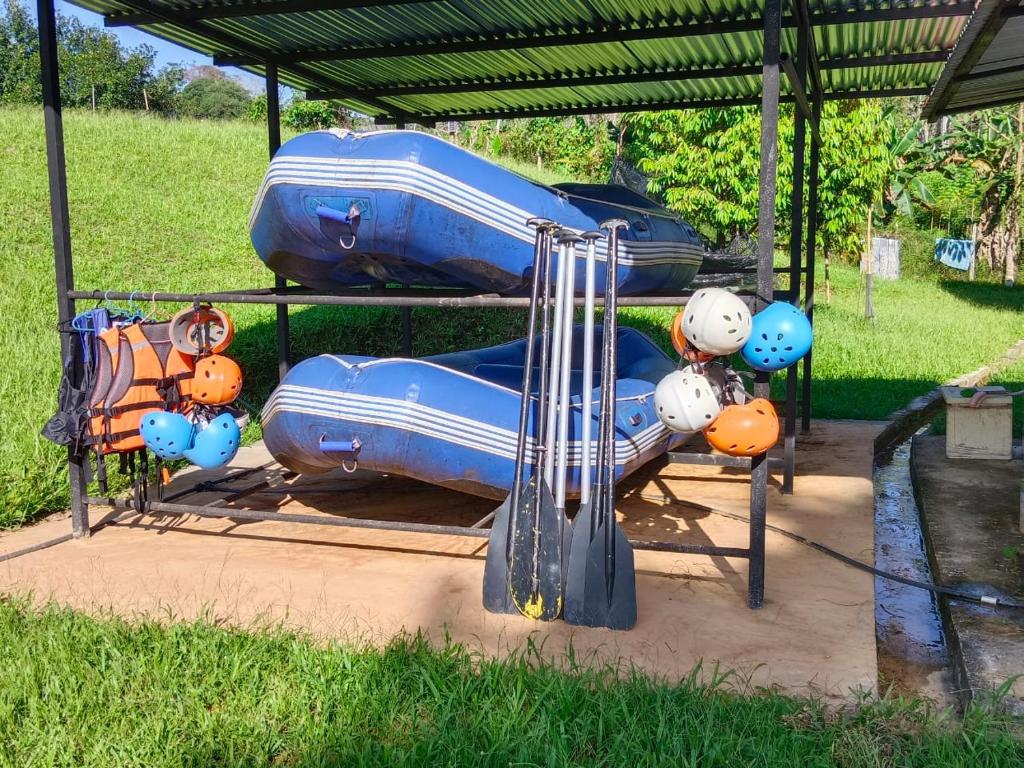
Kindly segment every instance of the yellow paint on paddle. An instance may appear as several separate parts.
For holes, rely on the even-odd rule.
[[[535,620],[540,620],[544,613],[544,603],[542,595],[536,594],[529,599],[524,606],[517,606],[522,614],[526,617]],[[561,599],[557,600],[555,616],[561,612]]]

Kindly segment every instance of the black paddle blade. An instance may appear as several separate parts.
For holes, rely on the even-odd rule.
[[[611,536],[606,536],[605,526],[601,526],[595,531],[587,549],[582,580],[574,580],[573,564],[570,558],[570,581],[567,585],[565,620],[572,624],[593,627],[603,627],[620,630],[628,630],[636,625],[637,613],[634,556],[632,547],[616,522],[612,522]]]
[[[568,623],[575,624],[582,623],[579,617],[583,616],[587,558],[594,530],[592,501],[581,506],[573,523],[566,572],[565,600],[563,616]]]
[[[496,510],[492,523],[486,557],[483,585],[483,605],[489,612],[511,614],[517,612],[509,591],[509,567],[508,538],[512,504],[510,494]]]
[[[526,498],[516,517],[516,526],[512,533],[512,549],[509,567],[509,590],[517,610],[526,617],[537,620],[548,621],[556,619],[561,614],[563,598],[563,539],[564,531],[561,521],[562,515],[557,509],[551,492],[546,483],[536,476],[528,482],[525,493],[532,497],[527,504]]]

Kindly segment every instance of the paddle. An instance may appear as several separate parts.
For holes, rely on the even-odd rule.
[[[544,461],[535,460],[533,474],[525,489],[530,500],[524,502],[511,526],[511,551],[509,563],[509,590],[516,608],[527,618],[548,621],[557,618],[561,614],[564,585],[562,553],[563,549],[564,517],[557,511],[551,490],[556,422],[555,400],[557,396],[561,357],[561,340],[565,331],[563,317],[568,285],[569,253],[566,245],[560,242],[553,328],[549,320],[550,272],[545,268],[544,300],[542,304],[542,336],[537,418],[541,431],[536,443]]]
[[[618,524],[615,515],[615,416],[617,337],[617,278],[618,230],[629,225],[623,219],[613,219],[601,223],[600,227],[609,231],[603,336],[601,391],[599,419],[598,477],[592,501],[595,524],[586,548],[585,565],[573,568],[574,553],[570,552],[569,580],[566,585],[565,620],[571,624],[616,629],[629,629],[635,625],[637,616],[634,557],[632,548]],[[580,543],[586,541],[580,533]]]
[[[513,613],[517,611],[510,592],[509,568],[512,555],[512,534],[519,516],[519,510],[529,507],[536,492],[535,486],[523,490],[523,480],[526,457],[526,444],[529,415],[538,303],[542,282],[544,286],[545,321],[549,296],[549,269],[552,221],[536,218],[526,223],[536,229],[533,270],[523,373],[521,401],[515,463],[511,492],[495,511],[491,529],[483,580],[483,602],[486,609],[496,613]],[[534,477],[538,474],[540,452],[534,451]],[[547,329],[541,335],[541,346],[546,345]],[[540,419],[534,419],[535,431],[539,429]]]
[[[585,577],[586,555],[596,524],[591,494],[593,462],[592,447],[593,400],[592,396],[594,363],[593,357],[596,266],[596,241],[604,236],[599,231],[584,232],[581,236],[587,245],[586,256],[585,283],[583,361],[581,399],[581,453],[580,476],[580,506],[572,526],[566,575],[567,586],[564,611],[567,621],[570,614],[579,614],[579,601],[574,605],[570,605],[571,596],[582,595],[582,591],[577,589],[570,592],[568,584],[582,584]],[[598,457],[603,455],[602,447],[605,442],[599,429],[598,442]],[[602,371],[605,362],[602,356]]]
[[[559,520],[562,541],[561,552],[563,560],[563,588],[571,541],[571,528],[566,517],[566,503],[569,466],[568,454],[569,436],[569,424],[572,411],[571,404],[571,384],[574,314],[576,245],[584,241],[582,237],[568,231],[563,231],[558,238],[560,249],[564,248],[566,252],[565,262],[566,266],[563,307],[559,322],[562,329],[560,342],[557,433],[555,445],[556,467],[554,482],[555,506],[560,516]]]

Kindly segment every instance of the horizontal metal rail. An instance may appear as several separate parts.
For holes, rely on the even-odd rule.
[[[465,308],[488,307],[525,308],[529,306],[529,297],[502,296],[497,294],[460,295],[439,291],[376,291],[366,290],[327,294],[313,294],[297,292],[276,292],[271,289],[256,289],[249,291],[200,292],[196,293],[170,292],[83,290],[69,290],[67,297],[74,300],[113,301],[127,301],[169,303],[211,302],[230,304],[280,305],[371,306]],[[653,306],[684,306],[697,288],[677,295],[621,297],[617,302],[620,307]],[[736,295],[752,302],[756,294],[750,291],[737,291]],[[792,296],[793,291],[776,291],[775,296],[785,299]],[[583,307],[584,297],[575,297],[574,306]]]
[[[490,538],[490,529],[477,527],[434,524],[294,513],[286,513],[155,501],[147,503],[145,513],[154,512],[177,516],[194,515],[207,518],[223,518],[264,522],[283,522],[338,527],[467,537],[481,539]],[[738,558],[750,558],[749,549],[655,541],[631,541],[633,548],[637,550]],[[128,499],[88,496],[85,500],[87,504],[105,506],[118,510],[137,510],[136,506]]]
[[[718,466],[730,468],[751,469],[752,459],[747,457],[707,453],[675,452],[666,453],[668,463],[703,466]],[[772,457],[768,459],[769,469],[778,470],[785,469],[785,459]]]

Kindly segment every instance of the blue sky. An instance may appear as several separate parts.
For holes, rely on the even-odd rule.
[[[149,45],[156,50],[156,65],[158,69],[170,63],[180,63],[186,67],[199,64],[212,64],[211,58],[153,36],[143,31],[131,28],[122,27],[106,30],[116,35],[124,47],[136,47],[143,44]],[[102,16],[74,5],[63,0],[56,0],[55,6],[58,13],[78,18],[84,23],[98,27],[104,26]],[[232,75],[237,77],[252,91],[263,91],[263,80],[251,74],[234,68],[224,68]],[[35,3],[29,3],[30,10],[35,15]]]

